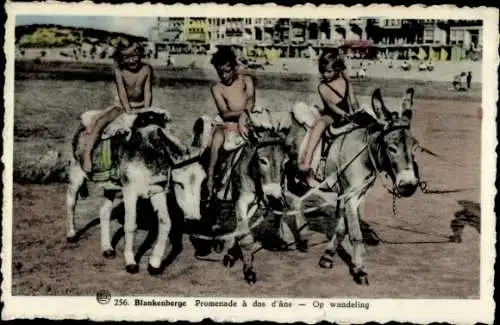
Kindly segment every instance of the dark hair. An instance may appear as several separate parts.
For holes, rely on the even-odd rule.
[[[330,49],[324,50],[320,57],[318,61],[318,67],[320,74],[324,73],[325,70],[328,65],[333,64],[333,69],[337,71],[342,71],[346,69],[345,63],[339,54],[339,48],[334,48]]]
[[[228,63],[230,63],[231,67],[235,67],[237,63],[236,60],[236,56],[230,47],[220,47],[217,51],[213,56],[210,62],[214,67],[219,67]]]

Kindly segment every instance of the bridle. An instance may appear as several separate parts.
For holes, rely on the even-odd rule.
[[[378,149],[376,153],[374,154],[370,145],[367,146],[368,153],[373,166],[377,175],[381,175],[385,172],[386,175],[390,173],[392,174],[391,180],[393,185],[388,185],[382,178],[382,184],[385,189],[393,196],[393,199],[398,199],[402,197],[398,190],[396,185],[394,182],[395,174],[394,170],[387,161],[388,159],[387,155],[386,142],[384,139],[385,136],[395,131],[403,129],[404,130],[410,129],[410,123],[395,123],[391,122],[386,125],[374,141]],[[369,136],[367,133],[367,137]]]

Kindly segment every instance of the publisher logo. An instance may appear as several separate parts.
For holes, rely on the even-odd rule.
[[[111,300],[111,293],[107,290],[99,290],[96,295],[96,299],[98,303],[104,305],[108,304]]]

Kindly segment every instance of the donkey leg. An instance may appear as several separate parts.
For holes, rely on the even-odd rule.
[[[241,249],[237,242],[234,238],[232,238],[224,242],[224,248],[227,249],[222,261],[222,262],[225,267],[232,268],[236,262],[238,260],[242,260],[242,254]]]
[[[116,191],[105,190],[104,195],[105,199],[100,209],[100,217],[101,239],[101,249],[102,253],[105,258],[113,258],[117,255],[111,243],[110,228],[110,223],[111,213],[114,206],[113,202],[116,195]]]
[[[319,266],[323,268],[333,268],[333,259],[335,256],[339,245],[345,237],[346,230],[345,223],[345,219],[342,215],[338,220],[335,230],[332,235],[332,237],[328,245],[319,261]]]
[[[125,220],[124,224],[125,240],[125,247],[124,252],[126,267],[126,271],[129,273],[137,273],[139,269],[139,266],[136,262],[133,250],[134,247],[135,233],[137,225],[136,224],[136,207],[138,196],[132,185],[128,185],[123,188],[123,197],[125,209]]]
[[[364,251],[364,247],[361,229],[359,221],[360,216],[358,214],[358,207],[361,202],[358,197],[354,197],[346,203],[346,207],[347,225],[349,237],[353,247],[352,251],[352,274],[356,283],[360,284],[364,284],[368,285],[367,272],[366,274],[363,258]]]
[[[306,219],[304,212],[302,208],[302,203],[299,198],[293,195],[289,195],[290,200],[293,202],[292,206],[294,211],[298,211],[294,219],[295,223],[295,228],[293,232],[296,242],[296,247],[299,251],[303,252],[307,252],[308,248],[308,236],[310,236],[311,232]]]
[[[256,244],[250,229],[249,222],[250,217],[255,213],[256,208],[251,206],[255,199],[255,194],[243,194],[238,200],[236,204],[236,208],[237,226],[236,231],[240,232],[242,236],[238,242],[240,245],[243,264],[243,272],[246,281],[251,284],[256,282],[256,275],[253,269],[253,252],[256,248]],[[253,209],[253,213],[249,210]]]
[[[166,197],[165,193],[160,193],[151,197],[151,202],[156,213],[157,213],[159,222],[158,229],[158,235],[157,240],[152,252],[149,263],[148,267],[148,271],[151,275],[155,275],[161,273],[161,265],[163,258],[168,242],[169,235],[172,225],[166,201]]]
[[[67,242],[76,242],[75,234],[76,236],[74,214],[77,201],[78,197],[78,192],[85,180],[85,174],[81,168],[75,163],[77,162],[72,162],[69,171],[69,184],[67,190],[66,196],[67,214]]]

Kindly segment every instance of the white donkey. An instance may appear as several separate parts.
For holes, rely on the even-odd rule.
[[[95,112],[88,112],[82,116],[82,125],[75,135],[73,141],[73,154],[69,172],[69,185],[67,193],[67,237],[70,242],[75,239],[74,212],[78,193],[85,193],[87,179],[96,182],[104,191],[104,202],[100,210],[101,234],[101,248],[104,256],[110,258],[116,255],[111,243],[110,236],[110,218],[112,209],[122,201],[116,198],[117,192],[122,192],[125,209],[125,221],[124,225],[125,237],[125,260],[127,273],[137,273],[139,268],[134,256],[133,248],[136,225],[136,205],[139,197],[149,198],[158,216],[158,237],[150,258],[148,270],[152,274],[159,273],[172,224],[167,205],[166,191],[174,189],[177,203],[187,218],[199,219],[199,199],[201,183],[206,177],[202,167],[187,163],[173,171],[174,156],[182,156],[183,153],[179,145],[165,130],[166,124],[170,119],[167,110],[150,109],[133,114],[124,114],[111,123],[104,131],[102,138],[113,139],[111,154],[115,156],[117,174],[113,177],[94,179],[95,174],[86,174],[81,167],[83,148],[83,133],[85,124]]]

